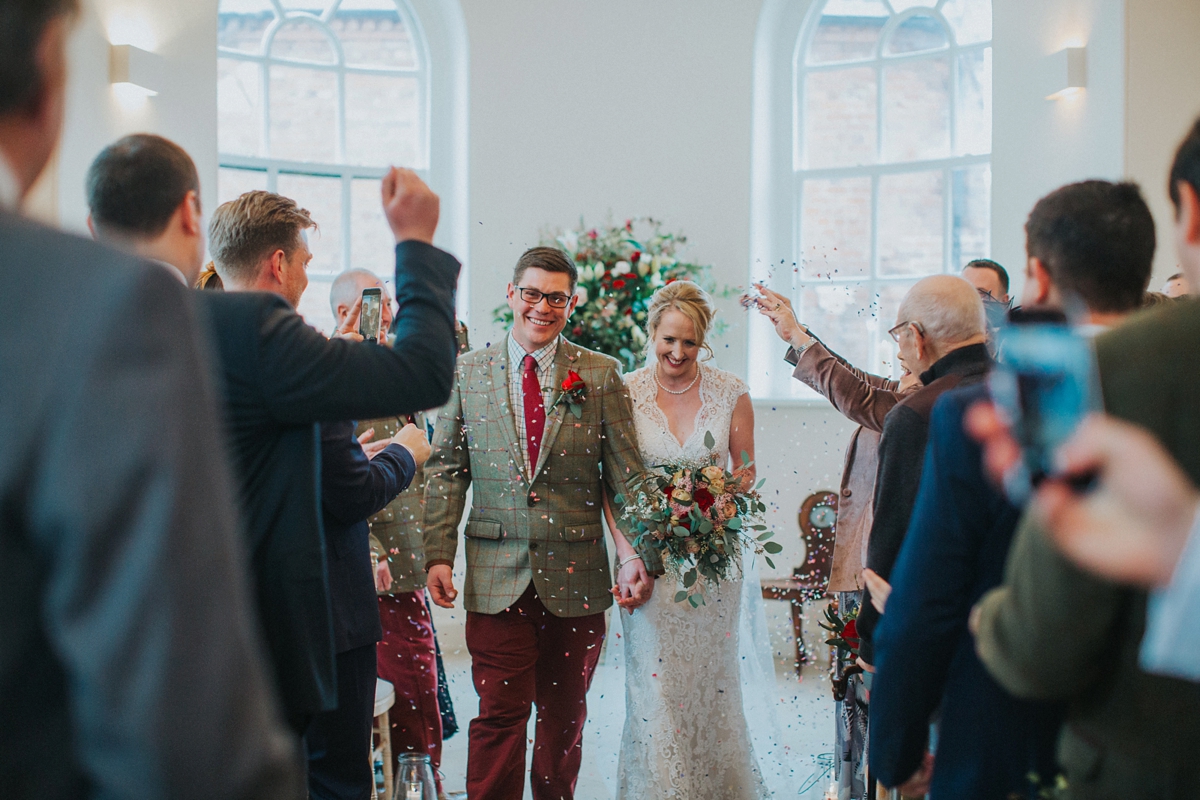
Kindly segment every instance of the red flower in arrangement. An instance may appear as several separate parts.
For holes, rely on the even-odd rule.
[[[592,229],[587,234],[590,239],[595,240],[598,238],[598,233],[596,229]]]
[[[632,232],[632,219],[628,219],[625,224],[625,228],[627,232]]]
[[[585,385],[583,380],[579,374],[573,370],[569,370],[567,378],[562,382],[562,391],[569,392],[584,388]]]
[[[583,330],[582,326],[575,326],[572,330],[572,336],[578,337],[583,334]]]
[[[697,505],[701,508],[702,512],[707,513],[710,508],[714,505],[715,499],[709,490],[702,486],[695,489],[693,493],[693,497]]]
[[[626,285],[626,281],[622,279],[618,279],[614,281],[612,285],[614,289],[622,289]]]
[[[860,638],[857,631],[856,619],[851,619],[846,624],[841,636],[856,649],[857,649]]]
[[[639,262],[642,255],[640,251],[634,251],[630,257],[630,263],[635,265]]]

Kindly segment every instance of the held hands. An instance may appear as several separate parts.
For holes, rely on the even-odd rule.
[[[909,797],[923,797],[928,794],[933,776],[934,766],[934,756],[930,753],[925,753],[922,764],[911,777],[897,788],[902,796]]]
[[[866,587],[870,593],[872,605],[879,614],[884,614],[887,601],[892,590],[891,584],[868,567],[862,573]]]
[[[368,459],[372,459],[390,444],[390,440],[386,440],[379,442],[370,441],[373,439],[375,432],[374,428],[370,428],[357,437],[359,443]]]
[[[390,572],[389,561],[385,558],[378,561],[375,567],[374,574],[375,585],[377,592],[386,592],[391,589],[393,582],[393,578]]]
[[[440,199],[412,170],[392,167],[382,181],[381,185],[383,210],[397,242],[412,240],[432,244],[440,213]]]
[[[617,605],[631,613],[650,599],[654,588],[654,580],[646,571],[643,561],[639,558],[634,558],[619,568],[617,579],[617,584],[611,590]]]
[[[453,584],[451,567],[444,564],[438,564],[429,568],[427,575],[427,587],[434,605],[445,608],[454,608],[454,602],[458,593]]]

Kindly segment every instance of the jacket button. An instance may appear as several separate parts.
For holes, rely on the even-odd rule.
[[[841,495],[844,497],[850,497],[852,494],[852,490],[849,488],[845,488],[841,490]]]
[[[529,545],[529,549],[532,551],[536,551],[538,548],[538,543],[536,542],[530,542]]]

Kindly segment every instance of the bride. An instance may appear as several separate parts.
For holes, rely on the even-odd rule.
[[[739,657],[739,640],[747,630],[742,576],[738,573],[717,585],[702,586],[706,602],[698,607],[674,602],[676,586],[659,585],[644,605],[637,606],[647,587],[628,584],[626,575],[618,574],[617,602],[631,613],[622,617],[625,640],[626,716],[619,757],[616,799],[671,798],[678,800],[740,800],[770,797],[752,742],[742,696],[744,662],[757,659]],[[700,362],[700,353],[712,354],[705,341],[715,311],[706,293],[694,283],[678,280],[658,290],[651,299],[646,324],[649,356],[647,365],[625,377],[632,401],[639,450],[646,466],[701,461],[715,454],[718,465],[727,466],[730,452],[754,457],[753,410],[745,383],[732,374]],[[613,537],[620,564],[638,557],[623,535]],[[753,482],[753,466],[738,473],[746,481]],[[709,431],[716,443],[712,451],[704,445]],[[610,532],[616,530],[611,510],[606,505]],[[752,595],[761,602],[755,573]],[[748,553],[744,563],[753,566],[754,553]]]

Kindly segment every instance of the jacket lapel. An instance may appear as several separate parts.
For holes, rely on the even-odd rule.
[[[511,455],[520,473],[524,474],[524,457],[520,449],[524,444],[518,440],[514,414],[510,401],[508,371],[511,367],[508,362],[507,337],[495,346],[498,350],[490,357],[489,374],[490,381],[489,396],[489,403],[492,408],[489,418],[494,420],[499,424],[501,438],[508,443]]]
[[[551,400],[552,404],[559,398],[560,388],[580,354],[579,350],[564,338],[560,338],[554,361]],[[548,431],[544,436],[539,452],[538,462],[533,472],[532,479],[536,479],[546,462],[563,422],[566,404],[556,404],[552,409],[548,409],[547,420]]]

